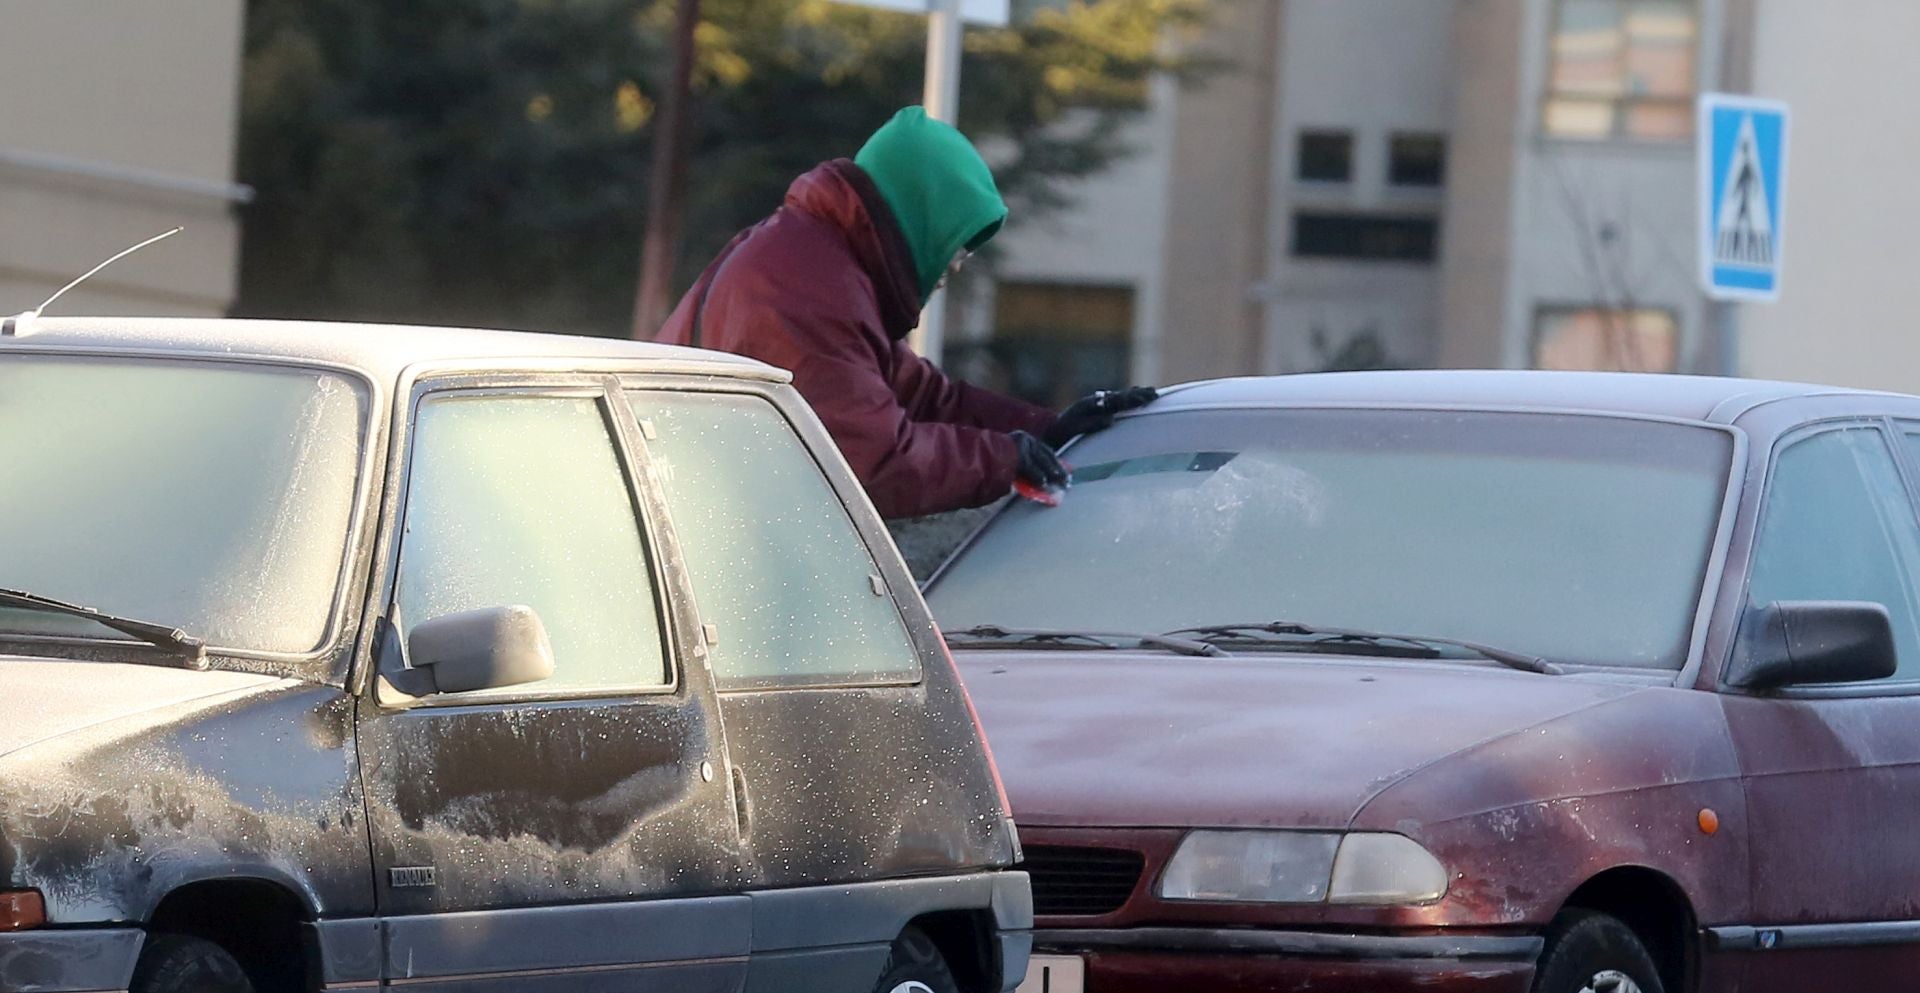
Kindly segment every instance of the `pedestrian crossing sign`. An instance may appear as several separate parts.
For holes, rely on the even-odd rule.
[[[1711,298],[1725,300],[1776,300],[1779,291],[1787,161],[1788,109],[1783,103],[1740,96],[1708,93],[1699,98],[1696,146],[1701,234],[1700,251],[1702,285]]]

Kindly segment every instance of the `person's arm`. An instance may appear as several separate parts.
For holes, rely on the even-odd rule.
[[[1056,415],[1048,409],[946,377],[938,368],[902,343],[895,342],[892,347],[893,368],[892,391],[909,417],[915,421],[957,424],[1003,432],[1020,430],[1040,436],[1053,425]]]
[[[810,401],[882,516],[890,518],[911,517],[983,505],[1008,494],[1021,461],[1018,444],[1008,431],[962,424],[913,420],[878,367],[853,355],[815,354],[794,369],[795,385]]]

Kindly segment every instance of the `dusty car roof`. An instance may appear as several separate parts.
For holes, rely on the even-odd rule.
[[[1210,380],[1171,388],[1149,411],[1156,413],[1204,407],[1242,407],[1346,404],[1510,408],[1616,413],[1727,422],[1759,404],[1789,398],[1828,395],[1888,396],[1870,391],[1784,382],[1684,375],[1506,370],[1441,370],[1307,374]]]
[[[378,381],[392,381],[402,370],[418,364],[470,360],[578,361],[590,365],[632,365],[643,371],[682,372],[785,381],[788,374],[762,363],[720,352],[618,339],[528,332],[360,323],[178,318],[61,317],[34,319],[21,325],[14,336],[0,336],[0,355],[11,347],[179,353],[219,353],[322,363],[358,369]]]

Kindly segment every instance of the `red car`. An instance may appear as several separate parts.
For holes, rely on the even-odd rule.
[[[1224,381],[1188,386],[1068,451],[1076,478],[1061,507],[1006,506],[927,586],[1001,764],[1034,883],[1036,959],[1025,990],[1048,993],[1452,990],[1552,993],[1916,989],[1920,956],[1920,398],[1738,380],[1515,372],[1352,374]]]

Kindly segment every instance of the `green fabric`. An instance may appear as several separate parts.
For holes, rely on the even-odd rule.
[[[997,233],[1008,213],[986,163],[965,136],[952,126],[928,117],[920,106],[902,109],[870,138],[853,160],[870,177],[895,216],[912,253],[919,289],[923,300],[931,294],[957,252],[977,248]]]

